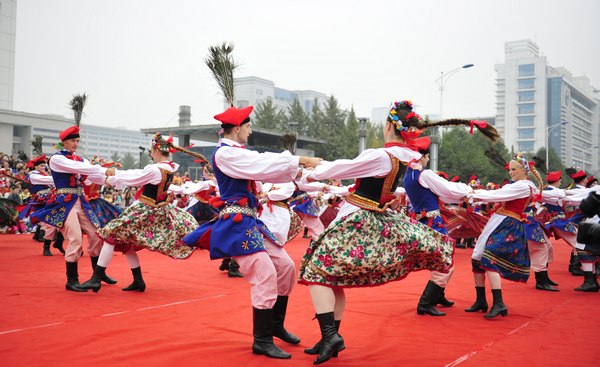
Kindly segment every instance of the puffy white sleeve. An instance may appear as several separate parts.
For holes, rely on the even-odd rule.
[[[527,184],[525,180],[503,186],[501,189],[495,190],[474,190],[473,198],[483,202],[502,202],[529,197],[533,190],[533,193],[537,193],[537,189],[535,187],[528,184]]]
[[[161,182],[162,178],[162,174],[156,164],[151,164],[142,169],[137,169],[121,171],[117,171],[115,175],[108,178],[108,184],[118,189],[122,189],[128,186],[141,186],[147,184],[157,184]]]
[[[562,204],[562,200],[564,199],[566,195],[564,190],[558,189],[552,189],[548,190],[543,190],[542,193],[542,202],[554,205],[560,205]]]
[[[419,183],[424,187],[429,189],[441,199],[444,203],[457,203],[461,201],[461,199],[468,195],[472,190],[469,186],[463,183],[457,183],[448,181],[441,177],[431,170],[423,170],[419,178]]]
[[[29,178],[30,183],[34,185],[51,185],[53,186],[54,184],[52,176],[46,176],[39,174],[31,174]]]
[[[223,146],[216,151],[215,158],[215,163],[220,170],[227,175],[234,178],[277,183],[281,183],[293,181],[296,177],[299,171],[299,156],[294,156],[288,151],[280,153],[273,153],[267,152],[261,153],[245,149],[227,146]]]
[[[69,159],[62,155],[57,155],[52,156],[49,161],[50,169],[57,172],[67,173],[71,173],[90,176],[99,175],[104,175],[107,169],[98,165],[93,165],[86,160],[82,162],[76,161]]]
[[[349,179],[365,177],[382,176],[388,174],[392,168],[392,163],[387,153],[382,149],[369,149],[364,151],[354,159],[341,159],[334,161],[324,161],[306,176],[316,180],[322,180],[331,178],[336,179]]]
[[[289,183],[287,184],[280,184],[282,185],[277,184],[272,187],[267,193],[269,200],[278,201],[286,200],[292,196],[295,190],[295,187],[293,183]]]

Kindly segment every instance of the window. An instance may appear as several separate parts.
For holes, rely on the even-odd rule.
[[[519,152],[532,152],[534,149],[534,142],[532,141],[518,141],[518,146]]]
[[[263,95],[263,90],[259,89],[257,89],[256,92],[257,95]]]
[[[534,137],[534,129],[519,129],[518,132],[518,139],[533,139]]]
[[[518,125],[519,127],[523,127],[534,126],[534,116],[519,116],[518,119]]]
[[[519,77],[523,77],[534,76],[535,74],[535,65],[533,64],[524,64],[518,66],[518,75]]]
[[[520,104],[518,107],[518,113],[521,114],[531,114],[535,113],[535,104],[533,103],[528,103],[526,104]]]
[[[518,88],[519,90],[528,89],[534,89],[535,87],[535,79],[531,78],[532,79],[522,79],[518,80]]]
[[[518,102],[523,102],[534,101],[535,93],[534,91],[521,91],[519,92],[518,93]]]

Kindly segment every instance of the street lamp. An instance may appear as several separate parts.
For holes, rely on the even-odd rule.
[[[366,149],[366,143],[367,131],[366,127],[368,119],[364,117],[360,117],[358,118],[359,124],[359,153],[360,153]]]
[[[550,136],[550,132],[556,128],[567,124],[570,122],[568,121],[561,121],[560,123],[552,125],[546,129],[546,145],[547,143],[546,150],[546,172],[549,172],[549,152],[550,144],[549,140]]]
[[[440,120],[444,119],[443,118],[443,97],[444,87],[449,78],[456,73],[462,69],[470,68],[474,66],[474,64],[466,64],[462,66],[451,70],[446,72],[441,72],[440,77],[436,79],[436,82],[439,82],[440,100],[440,110],[439,108]],[[438,170],[438,152],[440,137],[438,133],[439,129],[434,127],[431,134],[430,157],[430,164],[431,170],[436,171]]]
[[[145,147],[139,146],[138,148],[140,149],[139,158],[139,167],[141,170],[142,166],[142,156],[146,149]]]

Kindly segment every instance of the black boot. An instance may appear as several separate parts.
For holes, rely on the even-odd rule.
[[[278,338],[288,343],[292,344],[296,344],[300,343],[300,339],[295,335],[290,333],[284,328],[284,324],[286,313],[288,301],[288,296],[278,296],[275,304],[273,308],[273,336]]]
[[[316,355],[320,353],[322,344],[322,340],[320,340],[311,348],[307,348],[303,351],[307,354],[312,355]],[[336,331],[340,337],[342,337],[339,333],[340,326],[341,322],[341,320],[335,320]],[[343,341],[342,342],[338,348],[338,352],[342,351],[345,349],[345,345]],[[335,353],[334,352],[333,357],[337,357],[339,353]]]
[[[143,279],[141,271],[141,267],[136,267],[138,268],[132,268],[131,271],[133,275],[133,281],[128,287],[121,289],[124,291],[135,291],[144,292],[146,287],[146,285]]]
[[[239,271],[239,266],[235,259],[231,258],[228,269],[228,277],[243,277],[243,276]]]
[[[313,363],[315,365],[323,363],[329,360],[332,356],[336,356],[344,342],[340,335],[337,332],[334,317],[334,312],[327,312],[329,313],[317,314],[316,316],[319,323],[321,334],[321,347],[320,352],[317,358]]]
[[[434,316],[443,316],[447,313],[442,312],[435,308],[441,295],[443,291],[443,288],[439,286],[432,281],[429,281],[426,286],[420,299],[417,308],[417,314],[421,315],[428,314]]]
[[[570,264],[568,268],[569,272],[574,276],[583,276],[584,274],[583,270],[581,268],[581,263],[579,259],[579,256],[572,253],[571,252],[570,263]]]
[[[107,284],[115,284],[118,282],[114,279],[113,279],[110,277],[104,272],[102,276],[101,280]],[[95,256],[97,257],[90,257],[92,265],[93,271],[96,268],[98,260],[99,257]]]
[[[231,259],[232,258],[224,258],[223,257],[222,262],[219,267],[219,270],[222,271],[227,271],[229,270],[229,266]]]
[[[53,245],[53,247],[57,249],[63,254],[65,254],[65,249],[64,251],[63,245],[64,237],[60,231],[57,231],[55,237],[54,236],[55,241]]]
[[[43,255],[46,256],[52,256],[52,254],[50,251],[50,246],[51,240],[45,240],[43,246]]]
[[[266,355],[267,357],[281,359],[287,359],[291,358],[291,355],[282,350],[276,345],[273,342],[273,309],[261,309],[253,308],[253,333],[254,339],[252,349],[253,354],[262,355]]]
[[[442,291],[438,300],[437,303],[445,307],[449,307],[453,306],[455,302],[450,300],[446,299],[445,294],[445,288],[442,288]]]
[[[78,275],[78,262],[66,262],[66,268],[67,282],[65,288],[72,291],[79,292],[87,292],[87,289],[83,288],[79,282]]]
[[[574,289],[575,291],[588,292],[599,292],[600,288],[598,284],[596,276],[594,272],[588,271],[584,271],[584,283],[578,287]]]
[[[40,237],[40,236],[41,228],[39,225],[36,228],[36,230],[32,239],[36,241],[40,241],[40,238],[41,238],[42,242],[44,240],[43,237],[44,236]]]
[[[303,238],[311,238],[308,234],[308,227],[304,227],[303,236]]]
[[[457,248],[464,249],[466,248],[466,244],[462,238],[460,238],[456,240],[456,244],[455,247]]]
[[[490,311],[483,316],[486,318],[493,318],[501,314],[503,317],[507,316],[507,309],[503,302],[501,289],[492,289],[493,299],[493,303],[492,307]]]
[[[543,271],[539,272],[535,272],[536,284],[536,289],[541,290],[557,292],[560,289],[555,288],[551,285],[550,284],[548,280],[547,271]]]
[[[486,299],[485,288],[486,287],[479,287],[475,286],[476,291],[476,295],[477,297],[475,302],[470,308],[466,309],[465,308],[465,312],[476,312],[481,310],[483,312],[487,312],[488,308],[488,304]]]
[[[100,290],[102,278],[105,276],[105,272],[106,268],[98,265],[94,266],[94,271],[92,277],[88,280],[81,284],[81,287],[87,290],[87,289],[91,289],[96,293]]]

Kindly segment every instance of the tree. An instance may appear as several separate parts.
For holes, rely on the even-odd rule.
[[[312,109],[310,114],[307,128],[307,132],[308,136],[315,137],[323,137],[322,132],[324,131],[323,126],[323,113],[320,108],[318,100],[315,98],[313,101]]]
[[[138,166],[136,167],[144,167],[150,163],[150,158],[148,154],[143,152],[142,151],[141,158],[141,165],[139,159],[138,160]]]
[[[384,143],[383,131],[383,127],[381,123],[373,123],[369,121],[367,123],[367,141],[366,148],[378,148],[383,147]]]
[[[347,112],[340,109],[337,99],[332,94],[323,108],[323,120],[322,124],[324,128],[323,135],[328,141],[328,145],[323,153],[322,157],[326,159],[331,160],[342,158],[349,158],[344,156],[344,147],[346,143],[344,140],[346,136],[346,127],[345,123]]]
[[[343,151],[343,155],[347,158],[353,158],[358,155],[359,141],[359,131],[360,125],[353,108],[353,106],[347,116],[346,125],[346,133],[344,139]]]
[[[298,124],[297,132],[301,135],[307,135],[309,128],[309,118],[307,114],[304,110],[298,99],[299,98],[295,98],[291,105],[288,107],[287,114],[285,117],[285,123],[289,125],[290,122],[297,122]]]
[[[129,152],[128,152],[123,155],[123,158],[121,163],[123,167],[123,169],[134,169],[139,167],[137,162],[133,155]]]
[[[278,111],[273,104],[272,98],[269,97],[262,101],[258,103],[255,110],[255,114],[254,125],[257,127],[280,131],[287,131],[288,129],[285,122],[286,117],[284,111]]]
[[[549,170],[550,172],[557,171],[563,171],[565,168],[561,162],[560,158],[557,154],[554,148],[550,148],[548,152],[548,156]],[[545,166],[546,162],[546,148],[542,147],[536,152],[535,156],[542,158],[544,161],[544,166],[540,169],[537,170],[541,172],[546,170]]]
[[[461,181],[466,182],[471,175],[476,175],[483,184],[490,181],[497,183],[501,182],[508,177],[506,171],[498,165],[495,165],[485,156],[485,150],[492,146],[508,162],[508,151],[502,142],[492,143],[480,133],[476,131],[472,136],[463,127],[456,127],[443,134],[439,157],[440,156],[439,169],[445,172],[450,176],[458,175],[461,177]]]
[[[121,163],[121,155],[118,153],[116,152],[112,154],[110,158],[110,161],[117,162]]]

